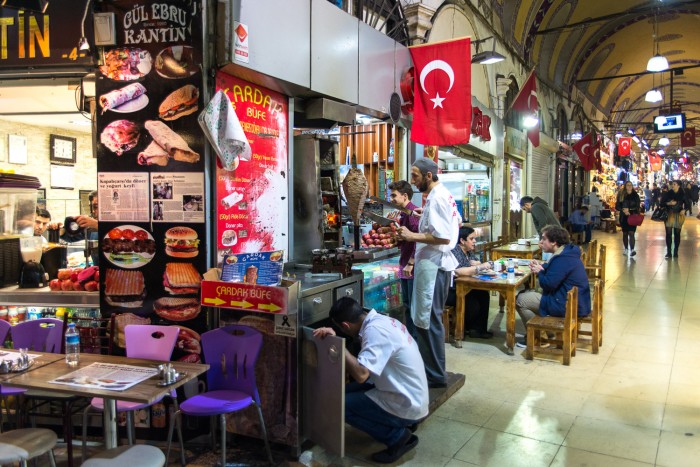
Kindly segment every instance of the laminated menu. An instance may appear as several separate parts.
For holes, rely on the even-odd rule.
[[[80,386],[86,388],[112,390],[118,391],[127,389],[141,382],[158,374],[157,368],[128,365],[101,363],[93,363],[85,367],[50,381],[53,384],[62,384],[76,386]]]
[[[223,260],[221,280],[229,282],[241,282],[249,284],[276,286],[280,284],[282,275],[283,265],[283,250],[267,252],[248,253],[233,255],[226,255]]]

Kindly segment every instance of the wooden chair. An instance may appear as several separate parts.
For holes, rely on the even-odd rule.
[[[603,290],[605,286],[606,252],[606,245],[601,245],[596,263],[589,265],[585,265],[585,268],[588,275],[589,279],[600,279]]]
[[[602,285],[600,280],[595,280],[593,289],[592,306],[591,314],[587,317],[579,318],[577,324],[577,336],[590,336],[590,340],[586,339],[584,345],[590,342],[591,348],[591,353],[595,354],[599,354],[599,347],[602,346],[603,324],[603,298]],[[581,324],[591,324],[590,330],[583,330]]]
[[[445,331],[445,337],[444,342],[448,343],[452,342],[451,336],[454,335],[454,327],[456,314],[455,307],[451,306],[445,306],[443,311],[442,318],[443,324]]]
[[[598,253],[598,240],[591,240],[588,245],[586,252],[586,261],[584,261],[584,265],[594,265],[597,263]]]
[[[530,319],[527,323],[527,345],[525,357],[529,360],[533,359],[535,351],[550,354],[553,350],[558,353],[559,347],[563,353],[563,365],[570,365],[571,357],[576,355],[578,295],[578,287],[573,287],[567,294],[566,308],[565,317],[543,316],[536,316]],[[544,339],[541,334],[553,333],[557,336],[553,339]],[[551,345],[547,348],[542,348],[542,344],[546,342]]]

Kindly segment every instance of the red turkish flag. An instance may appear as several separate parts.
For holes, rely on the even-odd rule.
[[[621,137],[618,141],[618,156],[629,156],[631,151],[631,146],[632,138],[630,137]]]
[[[513,102],[512,109],[519,112],[524,116],[534,114],[536,117],[539,108],[537,92],[537,88],[535,71],[533,70],[526,81]],[[527,130],[528,137],[534,147],[539,147],[539,142],[540,126],[538,122],[535,126]]]
[[[693,127],[687,127],[681,134],[681,147],[693,147],[696,145],[695,128]]]
[[[590,166],[592,171],[593,165],[594,165],[596,169],[601,174],[603,171],[601,156],[601,152],[602,144],[600,140],[593,146],[592,154],[591,158],[592,158],[594,164]]]
[[[418,46],[409,48],[415,69],[414,90],[414,113],[411,131],[411,139],[415,142],[427,145],[452,145],[468,143],[470,138],[471,118],[471,62],[470,39],[466,38],[452,41]]]
[[[595,166],[595,160],[593,152],[593,147],[594,143],[593,138],[593,133],[591,132],[586,135],[572,146],[572,148],[575,152],[580,160],[584,170],[589,171]]]
[[[654,151],[651,151],[648,157],[651,169],[651,171],[655,171],[653,172],[660,171],[662,168],[662,160],[660,156]]]

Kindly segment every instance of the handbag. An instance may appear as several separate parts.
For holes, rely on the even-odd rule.
[[[667,220],[668,216],[668,210],[665,206],[660,206],[655,209],[651,217],[652,221],[664,222]]]
[[[631,226],[639,226],[643,223],[644,219],[644,215],[636,213],[632,214],[630,214],[627,218],[627,224]]]

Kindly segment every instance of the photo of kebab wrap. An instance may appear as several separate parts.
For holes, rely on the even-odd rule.
[[[133,83],[118,89],[114,90],[100,96],[99,100],[103,114],[108,110],[125,113],[132,112],[143,109],[149,102],[149,98],[145,95],[146,89],[141,83]]]
[[[170,157],[177,161],[192,163],[198,162],[200,158],[199,154],[191,149],[182,137],[169,128],[167,125],[160,121],[152,120],[145,121],[145,127],[149,132],[155,143],[167,152]]]
[[[152,141],[147,148],[143,151],[138,154],[137,159],[138,164],[143,165],[153,165],[166,166],[168,163],[170,158],[167,152],[156,143]]]
[[[181,117],[192,114],[198,110],[199,90],[196,86],[189,84],[174,91],[165,98],[159,107],[159,118],[163,120],[170,121],[175,120]]]
[[[101,143],[105,145],[109,150],[120,156],[125,152],[135,147],[139,141],[140,131],[138,125],[132,121],[126,120],[116,120],[105,127],[101,134],[100,139]]]
[[[155,60],[155,67],[158,74],[163,77],[169,79],[176,79],[188,77],[199,71],[199,65],[195,63],[194,52],[194,48],[189,46],[183,46],[170,46],[160,51]]]

